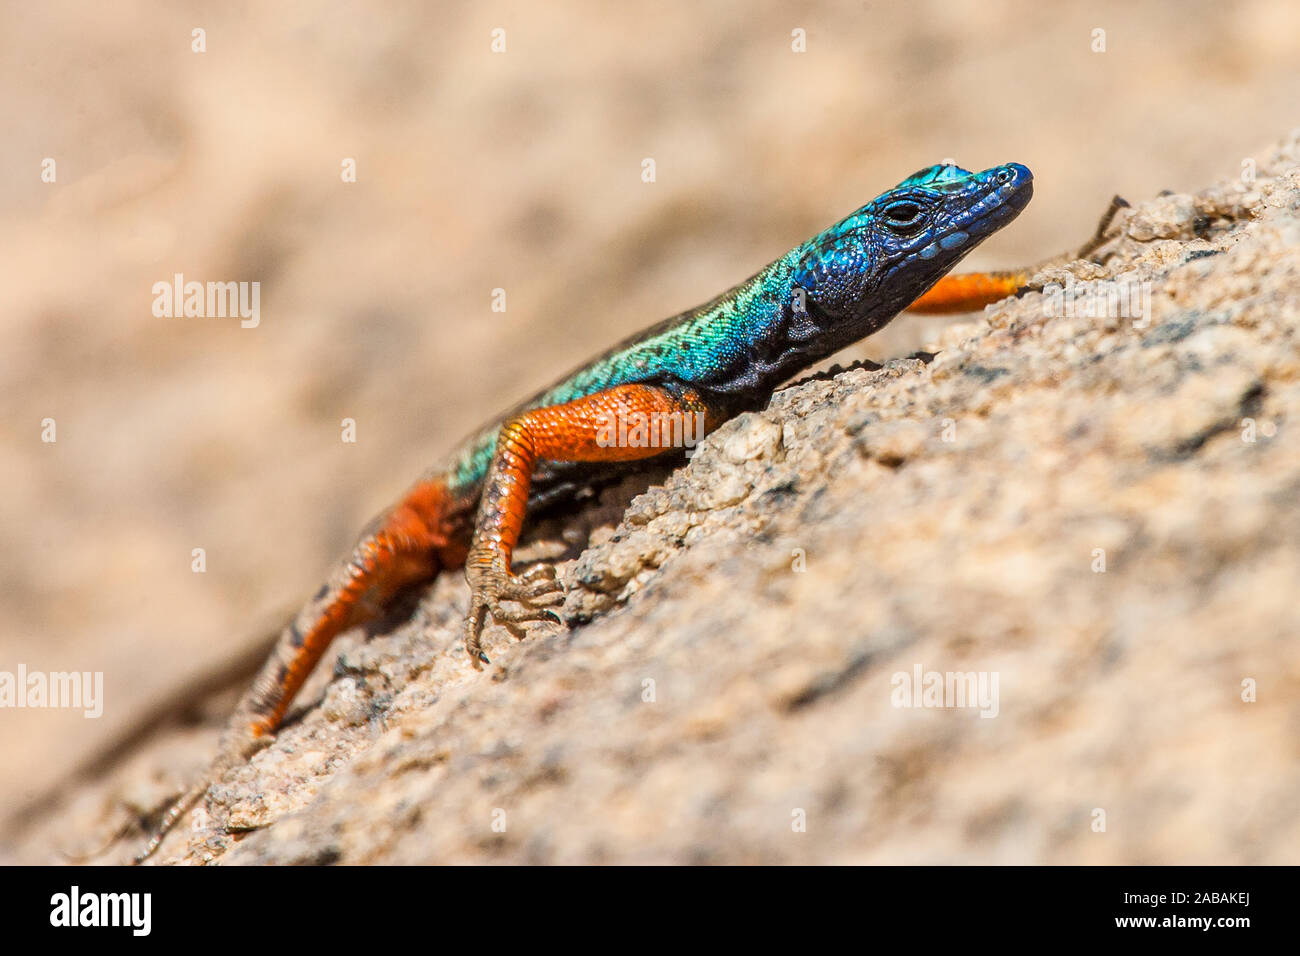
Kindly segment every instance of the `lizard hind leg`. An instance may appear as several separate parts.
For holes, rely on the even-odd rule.
[[[217,755],[200,782],[171,804],[149,841],[133,862],[141,863],[156,851],[163,839],[223,774],[244,762],[269,741],[301,687],[333,639],[342,632],[376,617],[398,590],[416,581],[431,578],[442,568],[458,566],[465,558],[456,517],[459,507],[440,480],[419,482],[398,505],[371,523],[348,558],[286,626],[250,688],[237,705],[220,738]]]
[[[372,522],[353,549],[347,561],[342,563],[288,626],[228,726],[222,755],[231,755],[236,747],[255,747],[253,741],[275,731],[293,699],[331,642],[339,633],[377,617],[397,592],[412,582],[431,578],[442,568],[463,560],[463,551],[447,521],[451,505],[442,481],[420,482],[398,505]]]

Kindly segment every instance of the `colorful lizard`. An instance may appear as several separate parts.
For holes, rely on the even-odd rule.
[[[1028,271],[944,276],[965,255],[1016,217],[1032,197],[1032,174],[1024,165],[1009,164],[974,173],[947,164],[920,171],[706,304],[664,321],[606,351],[471,436],[444,464],[423,476],[397,505],[370,524],[349,556],[290,623],[224,730],[216,759],[198,784],[170,806],[136,863],[148,857],[189,808],[228,770],[246,760],[278,727],[294,697],[336,634],[376,616],[399,588],[463,565],[471,593],[464,644],[476,668],[487,661],[481,634],[488,615],[520,637],[522,622],[559,619],[552,609],[563,595],[552,567],[539,566],[521,577],[511,571],[511,557],[529,508],[569,497],[627,463],[675,452],[682,430],[654,429],[646,441],[610,442],[610,423],[701,416],[706,433],[742,411],[760,408],[782,383],[826,357],[882,328],[900,311],[957,312],[977,308],[1016,292],[1028,280]]]

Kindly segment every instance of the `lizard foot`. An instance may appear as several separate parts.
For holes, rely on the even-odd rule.
[[[527,636],[522,624],[529,622],[564,623],[552,608],[564,600],[564,588],[551,565],[537,565],[521,575],[488,573],[472,583],[471,608],[466,620],[466,649],[476,669],[490,661],[482,649],[481,633],[488,614],[498,624],[503,625],[517,640]],[[514,608],[503,607],[501,601],[515,602],[519,606]]]
[[[1115,194],[1098,223],[1095,233],[1077,252],[1076,258],[1090,261],[1094,261],[1093,256],[1098,249],[1110,242],[1113,237],[1108,237],[1107,232],[1121,209],[1130,208],[1131,204],[1121,196]]]

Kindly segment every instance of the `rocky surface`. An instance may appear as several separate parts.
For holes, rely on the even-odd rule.
[[[643,862],[1294,863],[1299,858],[1300,620],[1295,593],[1300,567],[1300,130],[1258,165],[1257,178],[1142,202],[1120,216],[1104,264],[1078,262],[1039,273],[1034,290],[944,334],[928,355],[803,381],[710,436],[690,463],[655,484],[618,488],[578,520],[547,522],[530,555],[578,554],[561,565],[570,628],[538,628],[519,644],[498,628],[488,633],[492,667],[476,673],[458,648],[465,592],[459,576],[443,575],[408,616],[369,640],[350,634],[274,743],[213,790],[210,803],[164,844],[159,861],[202,863]],[[150,806],[204,764],[222,716],[216,703],[200,726],[170,730],[101,779],[81,786],[22,838],[27,850],[71,833],[87,848],[124,820],[124,805]],[[918,670],[997,679],[991,707],[898,706],[902,679]],[[1117,277],[1149,295],[1149,315],[1114,315]],[[1049,283],[1087,294],[1067,311]]]

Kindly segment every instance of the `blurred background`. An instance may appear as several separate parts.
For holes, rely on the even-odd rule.
[[[1238,175],[1243,161],[1296,125],[1300,90],[1300,7],[1291,2],[1093,2],[1065,7],[1030,2],[612,3],[14,3],[0,3],[0,240],[4,277],[0,287],[0,527],[0,669],[104,671],[105,708],[97,721],[63,710],[0,710],[0,814],[15,812],[99,751],[170,691],[246,649],[270,618],[304,598],[365,522],[474,426],[624,335],[715,295],[913,171],[947,157],[973,169],[1018,160],[1036,173],[1036,197],[1024,216],[966,260],[965,267],[1008,267],[1037,261],[1083,242],[1113,193],[1139,198]],[[155,318],[152,285],[181,272],[187,280],[261,282],[260,326],[219,318]],[[936,320],[903,319],[844,358],[888,358],[922,346]],[[357,443],[340,441],[342,419],[356,419]],[[191,571],[193,548],[206,549],[206,573]],[[45,418],[56,420],[57,443],[40,441]],[[492,312],[493,289],[506,289],[506,312]],[[643,159],[655,160],[656,181],[642,182]],[[44,160],[54,159],[55,182],[42,182]],[[505,52],[493,52],[493,30],[504,30]],[[340,177],[347,159],[355,160],[356,182]]]

